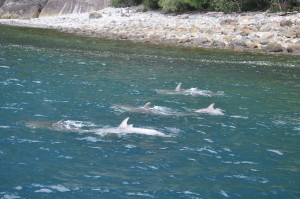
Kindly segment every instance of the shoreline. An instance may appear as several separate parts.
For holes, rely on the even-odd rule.
[[[158,11],[152,11],[142,12],[142,9],[138,7],[122,8],[109,8],[89,13],[65,15],[50,17],[33,18],[28,20],[10,19],[0,19],[0,24],[38,28],[45,28],[78,35],[108,39],[119,40],[130,40],[138,42],[176,46],[195,47],[211,49],[227,49],[240,52],[256,52],[270,54],[281,54],[296,55],[300,56],[300,13],[270,13],[260,12],[238,13],[226,14],[217,12],[197,13],[192,13],[179,15],[165,14]]]

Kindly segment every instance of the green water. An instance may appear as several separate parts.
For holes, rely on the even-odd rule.
[[[123,41],[112,41],[75,36],[46,30],[0,26],[0,198],[9,198],[244,198],[279,198],[300,198],[300,80],[300,57],[238,53],[226,51],[206,50],[139,44]],[[155,129],[171,137],[162,137],[137,134],[111,135],[72,132],[45,128],[30,129],[26,125],[29,121],[54,122],[63,119],[88,128],[117,127],[125,117],[130,117],[129,123],[137,127]],[[126,112],[120,113],[110,107],[116,104],[125,104],[140,107],[150,101],[154,105],[170,109],[180,113],[191,113],[196,109],[204,108],[213,103],[224,112],[224,116],[201,114],[182,117],[145,114]],[[174,89],[181,81],[183,89],[196,88],[222,94],[214,97],[157,93],[156,89]]]

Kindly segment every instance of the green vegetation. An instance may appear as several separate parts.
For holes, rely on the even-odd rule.
[[[272,12],[289,11],[300,11],[300,0],[112,0],[112,6],[117,7],[124,7],[142,4],[144,5],[146,9],[160,9],[164,12],[173,12],[180,13],[189,11],[193,10],[212,11],[234,12],[249,11],[268,10]]]

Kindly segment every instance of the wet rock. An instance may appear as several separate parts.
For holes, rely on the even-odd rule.
[[[269,43],[266,47],[267,52],[282,52],[283,51],[283,47],[279,44],[275,43]]]
[[[211,45],[215,47],[221,48],[221,49],[225,47],[225,42],[217,40],[214,40]]]
[[[194,44],[197,45],[201,45],[205,43],[209,42],[209,40],[207,38],[203,36],[203,37],[194,38],[193,41]]]
[[[295,44],[291,44],[293,45],[289,45],[287,48],[287,52],[295,55],[300,55],[300,43],[299,45]]]

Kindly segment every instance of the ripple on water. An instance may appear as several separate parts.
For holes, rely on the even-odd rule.
[[[282,155],[280,156],[285,155],[283,153],[278,150],[268,149],[266,150],[273,153],[274,153],[278,155]]]

